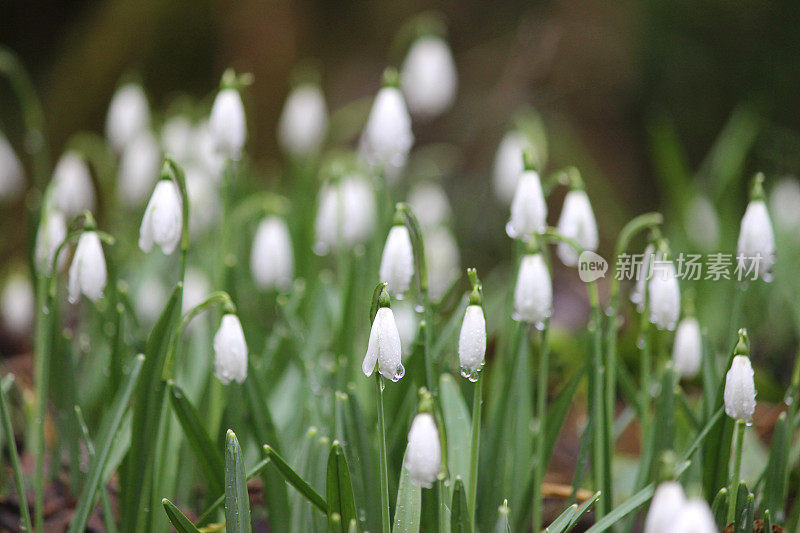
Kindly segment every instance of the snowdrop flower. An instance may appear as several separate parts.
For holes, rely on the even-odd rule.
[[[524,255],[521,260],[514,293],[514,320],[540,325],[552,315],[552,286],[549,272],[541,253],[536,252]]]
[[[58,248],[65,239],[67,234],[66,221],[64,215],[56,208],[51,207],[43,209],[42,219],[39,226],[36,238],[35,250],[36,268],[40,275],[49,275],[51,272],[54,256]],[[57,268],[59,269],[63,268],[66,258],[65,252],[63,249],[58,259]]]
[[[783,229],[789,231],[793,231],[800,228],[800,183],[795,177],[785,177],[780,180],[772,189],[769,200],[770,207],[776,223],[779,229]]]
[[[526,241],[532,234],[544,232],[546,228],[547,208],[540,180],[539,174],[530,167],[523,171],[519,179],[511,206],[511,216],[506,228],[508,235],[512,238]]]
[[[754,384],[754,372],[749,357],[745,355],[736,355],[733,359],[731,366],[727,373],[724,391],[724,401],[726,414],[735,420],[741,420],[751,423],[756,404],[756,392]]]
[[[438,183],[430,182],[422,182],[415,185],[409,194],[409,204],[423,230],[445,224],[451,219],[451,207],[445,191]]]
[[[428,281],[428,290],[430,298],[434,301],[440,300],[446,293],[460,273],[460,256],[457,243],[451,231],[445,227],[438,227],[423,233]]]
[[[599,239],[597,225],[588,196],[583,188],[572,188],[566,195],[557,228],[559,233],[576,241],[585,250],[596,251]],[[559,242],[557,249],[558,256],[566,266],[576,266],[578,259],[578,255],[571,245],[564,242]]]
[[[707,196],[702,194],[698,194],[693,196],[686,210],[684,218],[684,225],[689,238],[695,246],[702,250],[715,250],[719,241],[719,224],[716,209]]]
[[[255,235],[251,252],[250,264],[253,277],[258,286],[265,289],[277,288],[283,291],[290,286],[294,273],[294,263],[291,237],[285,221],[277,216],[269,216],[260,222]]]
[[[166,299],[169,292],[167,288],[164,284],[157,276],[150,274],[142,280],[138,287],[134,300],[136,308],[137,315],[142,322],[149,325],[155,323],[159,317],[166,303]]]
[[[185,166],[185,173],[187,193],[191,207],[189,217],[189,230],[192,238],[202,235],[214,226],[219,219],[221,210],[220,196],[217,184],[202,168],[195,164]]]
[[[399,333],[392,310],[389,306],[389,295],[384,291],[381,297],[381,305],[378,309],[372,324],[366,353],[362,365],[362,370],[367,377],[371,376],[377,364],[379,373],[385,378],[395,382],[402,378],[405,372],[402,362],[401,343]]]
[[[193,155],[195,136],[195,132],[191,121],[186,117],[182,115],[176,115],[166,120],[161,130],[160,138],[164,151],[172,158],[181,165],[184,166],[193,159]]]
[[[689,316],[680,321],[678,325],[673,346],[673,351],[672,358],[674,367],[679,376],[689,378],[694,377],[700,369],[702,357],[702,337],[699,323],[696,318]]]
[[[466,309],[460,332],[458,350],[459,360],[463,375],[472,379],[477,379],[477,372],[483,367],[486,348],[486,326],[484,313],[481,305],[472,303],[474,299],[470,298],[471,302]]]
[[[214,374],[222,384],[228,384],[231,380],[241,384],[247,376],[248,350],[240,321],[235,314],[229,313],[223,315],[220,326],[213,339],[213,344],[215,356],[214,363]]]
[[[245,143],[247,134],[244,107],[239,92],[231,87],[220,89],[215,99],[212,107],[209,122],[210,130],[212,134],[217,152],[232,160],[238,160],[241,156],[242,150]]]
[[[377,212],[374,193],[369,183],[363,178],[356,176],[350,176],[337,183],[329,183],[323,186],[320,191],[319,205],[315,222],[316,243],[314,248],[316,253],[323,255],[331,249],[336,249],[341,245],[349,249],[368,240],[376,226]]]
[[[2,313],[2,323],[8,332],[18,337],[22,337],[32,330],[35,311],[35,301],[32,283],[27,276],[19,272],[14,272],[6,279],[0,299],[0,313]]]
[[[182,228],[182,212],[181,201],[177,187],[171,179],[161,179],[156,185],[143,217],[140,229],[139,248],[147,254],[152,250],[154,243],[160,246],[164,254],[169,255],[174,251],[180,241]]]
[[[505,203],[510,203],[515,194],[518,181],[524,170],[523,155],[526,151],[532,149],[530,141],[520,132],[516,130],[511,130],[505,134],[498,147],[493,164],[493,184],[495,195]]]
[[[660,483],[653,496],[651,504],[644,523],[644,533],[671,533],[676,518],[686,505],[686,498],[682,486],[678,483],[674,481]]]
[[[118,199],[129,207],[137,207],[145,201],[159,175],[161,159],[161,154],[158,144],[152,134],[147,131],[143,131],[131,140],[125,147],[120,160],[118,180]]]
[[[193,267],[188,267],[184,279],[184,286],[182,304],[182,314],[186,313],[207,299],[211,292],[211,286],[209,281],[205,274]]]
[[[745,268],[744,272],[748,272],[752,269],[757,276],[767,281],[771,279],[771,268],[775,261],[775,240],[772,225],[764,198],[764,194],[762,185],[763,175],[759,174],[756,178],[749,204],[742,219],[737,249],[737,259],[740,267]]]
[[[647,284],[652,275],[652,265],[655,254],[655,249],[652,244],[648,244],[642,256],[640,267],[636,272],[636,278],[634,288],[630,295],[630,299],[636,306],[639,313],[643,312],[645,307]]]
[[[81,293],[91,300],[96,301],[103,296],[103,291],[106,284],[107,276],[106,264],[100,239],[95,231],[86,231],[81,234],[69,269],[68,282],[68,300],[74,304],[79,300]]]
[[[21,192],[25,185],[23,169],[22,165],[7,138],[0,131],[0,200],[11,199]]]
[[[113,149],[118,153],[122,152],[127,145],[139,134],[149,128],[150,120],[150,113],[147,98],[141,86],[132,83],[121,86],[114,95],[109,106],[105,124],[106,136]]]
[[[670,528],[666,530],[672,533],[716,533],[719,531],[717,527],[712,513],[707,503],[701,499],[692,499],[685,504],[677,515],[673,517],[673,522]]]
[[[323,92],[317,84],[306,83],[298,86],[291,91],[285,103],[280,119],[278,129],[278,140],[283,150],[288,154],[295,157],[307,157],[318,152],[325,138],[328,127],[328,111]]]
[[[411,120],[402,94],[396,86],[387,84],[380,89],[376,96],[360,140],[360,152],[365,161],[379,171],[383,171],[389,180],[396,179],[404,166],[413,143],[414,138],[411,128]],[[390,77],[391,73],[385,76]]]
[[[193,135],[193,146],[192,157],[199,165],[204,170],[217,182],[221,181],[222,173],[226,164],[226,156],[217,150],[215,137],[208,121],[204,121],[195,128]]]
[[[414,271],[414,263],[412,247],[408,230],[404,224],[396,224],[390,229],[383,251],[379,271],[380,281],[387,283],[387,290],[399,297],[403,295],[408,291]]]
[[[429,489],[438,478],[442,466],[441,461],[441,449],[438,431],[433,416],[429,413],[418,413],[412,422],[408,437],[408,443],[405,458],[405,467],[414,483]]]
[[[444,40],[435,36],[425,36],[414,41],[405,58],[401,68],[402,90],[412,114],[423,119],[436,117],[449,109],[455,100],[458,82],[456,69],[450,48]]]
[[[674,330],[680,315],[680,289],[674,264],[671,260],[656,258],[653,263],[653,274],[648,284],[648,300],[649,320],[660,329]]]
[[[407,356],[411,353],[417,334],[419,325],[419,321],[413,304],[407,300],[402,300],[394,303],[393,310],[400,338],[403,358]]]
[[[73,151],[67,151],[61,156],[54,170],[52,185],[54,187],[53,196],[54,205],[63,212],[67,219],[71,219],[85,210],[93,211],[95,202],[95,194],[89,169],[84,160],[79,154]]]

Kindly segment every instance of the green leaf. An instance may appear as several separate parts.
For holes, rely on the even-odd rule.
[[[244,460],[238,440],[234,432],[229,429],[227,433],[226,444],[225,489],[225,500],[226,532],[231,533],[251,533],[252,529],[250,515],[249,498],[244,467]]]
[[[85,484],[77,504],[75,514],[69,530],[72,533],[80,533],[86,530],[90,514],[95,504],[97,493],[105,466],[133,392],[138,383],[145,360],[144,356],[140,354],[134,360],[126,380],[118,392],[102,424],[96,440],[95,455],[94,459],[90,465]]]
[[[728,416],[720,418],[710,429],[704,446],[703,455],[703,481],[702,485],[705,491],[705,500],[711,501],[719,487],[725,486],[728,482],[728,470],[729,466],[733,431],[733,422]],[[717,411],[723,407],[724,376],[718,381],[711,412]],[[733,357],[733,349],[731,349],[724,369],[729,368]]]
[[[771,519],[771,514],[769,509],[764,510],[763,527],[763,531],[768,533],[772,533],[773,529]]]
[[[285,460],[269,445],[264,445],[264,451],[267,456],[272,461],[289,484],[291,484],[303,497],[323,513],[327,514],[328,510],[328,505],[324,498],[287,464]]]
[[[502,505],[498,507],[498,514],[494,529],[494,533],[511,533],[510,509],[508,505],[508,500],[504,500]]]
[[[567,532],[576,526],[581,517],[598,501],[601,496],[601,492],[596,492],[593,496],[585,501],[577,510],[570,520],[568,525],[564,531]]]
[[[441,375],[440,382],[440,401],[447,439],[447,451],[448,469],[451,479],[460,475],[465,485],[469,485],[471,446],[471,425],[469,412],[457,384],[452,375],[446,373]]]
[[[197,526],[200,527],[204,525],[211,517],[213,512],[223,504],[225,500],[225,495],[223,492],[200,516],[200,517],[197,521]],[[257,476],[269,465],[270,461],[268,458],[265,458],[252,468],[252,469],[248,471],[246,478],[249,480]]]
[[[788,466],[788,455],[787,451],[790,447],[788,421],[786,412],[782,412],[779,417],[773,433],[768,462],[765,474],[765,482],[763,496],[763,507],[775,513],[776,520],[782,521],[787,494]]]
[[[728,489],[723,487],[718,492],[713,501],[711,508],[717,528],[721,530],[725,528],[726,525],[728,504]]]
[[[554,402],[548,408],[546,423],[545,464],[549,464],[557,440],[576,392],[584,375],[588,369],[588,365],[584,365],[581,369],[564,387]]]
[[[578,508],[578,504],[572,504],[557,517],[550,525],[545,528],[545,533],[563,533],[566,529],[575,513]]]
[[[327,470],[326,494],[329,509],[328,514],[329,524],[331,531],[344,531],[344,524],[348,524],[357,517],[351,480],[347,461],[343,450],[338,441],[333,441],[328,459]],[[336,528],[331,520],[332,514],[336,514],[341,518]]]
[[[646,503],[652,498],[655,487],[654,483],[645,487],[635,494],[630,498],[615,508],[608,514],[596,521],[594,525],[586,531],[588,533],[598,533],[604,531],[617,522]]]
[[[162,504],[169,519],[175,529],[180,533],[200,533],[200,531],[168,498],[162,499]]]
[[[420,528],[421,513],[422,501],[421,488],[412,481],[407,469],[401,465],[401,470],[393,526],[393,533],[418,533]],[[405,455],[402,462],[405,466]]]
[[[740,482],[737,492],[736,515],[734,526],[734,531],[738,533],[749,533],[753,531],[754,513],[754,496],[747,488],[745,482]]]
[[[168,386],[170,402],[202,471],[210,485],[210,489],[215,493],[225,492],[225,460],[215,447],[202,423],[196,410],[180,388],[171,381]]]
[[[33,531],[29,509],[26,498],[24,478],[16,444],[5,392],[4,387],[0,386],[0,414],[3,420],[2,430],[8,441],[16,491],[18,496],[21,513],[21,521],[26,531]]]
[[[463,482],[461,476],[456,476],[453,490],[451,510],[451,533],[471,533],[472,529],[471,524],[471,518],[467,503]]]

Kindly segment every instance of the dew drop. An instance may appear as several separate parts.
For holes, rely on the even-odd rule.
[[[414,310],[418,313],[423,313],[425,309],[425,307],[421,304],[417,304],[414,306]]]
[[[321,241],[317,241],[313,246],[312,249],[316,255],[321,256],[327,255],[329,253],[330,249],[329,245]]]
[[[512,239],[517,237],[517,233],[510,221],[505,225],[505,230],[508,236],[512,238]]]
[[[774,276],[772,272],[765,272],[762,277],[763,280],[768,283],[773,281],[774,277]]]
[[[520,314],[516,312],[513,312],[511,315],[512,319],[518,322],[522,322],[522,318]]]
[[[644,349],[646,345],[646,341],[644,335],[640,335],[637,339],[636,344],[637,348],[642,349]]]
[[[398,365],[395,370],[395,372],[391,379],[394,383],[395,382],[399,381],[404,375],[405,374],[405,370],[402,364],[398,364]]]
[[[784,401],[787,406],[791,406],[793,402],[793,398],[791,396],[787,396]]]
[[[537,330],[542,331],[545,329],[545,323],[542,321],[539,321],[535,322],[534,326]]]
[[[379,381],[380,390],[383,391],[385,388],[385,381],[381,379]]]

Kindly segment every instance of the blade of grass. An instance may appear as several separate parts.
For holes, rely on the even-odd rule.
[[[250,514],[249,498],[244,468],[244,460],[238,440],[234,432],[229,429],[226,436],[225,496],[226,531],[230,533],[252,533]]]
[[[329,509],[328,513],[329,525],[332,531],[337,530],[344,532],[344,527],[357,517],[350,474],[345,454],[339,442],[334,441],[328,458],[326,492]],[[337,529],[331,521],[332,514],[337,514],[340,518]]]
[[[508,505],[508,500],[504,500],[501,506],[498,507],[498,514],[494,529],[495,533],[511,533],[510,509]]]
[[[117,528],[114,519],[113,509],[105,487],[100,490],[100,495],[103,512],[104,525],[108,533],[117,533]],[[75,404],[74,409],[75,418],[77,419],[77,424],[81,432],[86,446],[90,461],[96,456],[94,444],[90,436],[87,426],[83,417],[81,408]]]
[[[269,445],[264,445],[263,449],[265,454],[273,463],[288,483],[292,485],[303,497],[323,513],[327,514],[328,506],[324,498],[294,471],[278,453]]]
[[[225,502],[225,495],[223,492],[200,516],[197,521],[197,527],[203,527],[210,518],[215,510],[219,508]],[[270,462],[270,458],[265,458],[256,465],[250,470],[247,473],[246,479],[249,480],[259,475]]]
[[[445,373],[440,378],[440,400],[448,444],[448,473],[452,479],[459,475],[468,487],[470,480],[470,465],[471,429],[469,412],[456,382],[452,375]]]
[[[15,487],[18,495],[22,524],[26,531],[33,531],[32,523],[26,496],[24,479],[13,430],[5,392],[0,386],[0,414],[3,420],[3,431],[7,438],[8,442],[11,465],[13,470]]]
[[[179,533],[200,533],[200,531],[171,501],[166,498],[162,498],[162,504],[167,515],[171,523]]]
[[[772,511],[777,522],[782,522],[784,518],[784,511],[787,493],[788,468],[786,451],[789,447],[789,437],[788,420],[786,412],[780,414],[773,433],[768,463],[765,474],[765,482],[763,496],[763,507]]]
[[[565,533],[569,531],[576,526],[581,517],[601,498],[601,492],[596,492],[593,496],[585,501],[577,510],[570,520],[568,525],[565,530]]]
[[[421,488],[412,481],[407,469],[403,466],[401,469],[392,533],[418,533],[420,529],[422,499]],[[402,462],[405,466],[405,455]]]
[[[578,504],[572,504],[557,517],[550,525],[545,528],[545,533],[563,533],[570,522],[575,513],[578,508]]]
[[[451,508],[451,533],[471,533],[472,530],[470,513],[467,504],[466,495],[462,478],[456,475],[454,484]]]

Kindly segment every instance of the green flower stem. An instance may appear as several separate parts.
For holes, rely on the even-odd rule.
[[[190,210],[190,203],[186,185],[185,175],[182,169],[171,158],[166,158],[161,173],[162,179],[167,178],[173,180],[178,189],[182,202],[182,229],[180,245],[180,281],[183,282],[185,278],[188,252],[190,244],[190,230],[189,226]]]
[[[733,522],[735,518],[735,514],[737,498],[737,493],[739,482],[741,466],[742,452],[745,423],[743,420],[736,420],[733,440],[734,439],[735,452],[734,459],[733,470],[729,492],[729,504],[727,516],[727,523],[729,524]]]
[[[385,423],[383,399],[383,379],[380,373],[376,371],[377,404],[378,420],[379,458],[381,515],[382,533],[390,533],[390,519],[389,500],[388,473],[387,454],[385,430]]]
[[[547,467],[547,463],[545,455],[546,439],[546,414],[547,392],[549,373],[549,355],[548,332],[549,328],[547,324],[541,333],[537,382],[536,410],[537,422],[536,467],[534,472],[533,499],[533,525],[534,531],[538,531],[541,526],[542,520],[542,485]]]
[[[471,439],[470,470],[470,485],[468,489],[468,507],[474,525],[476,517],[476,501],[478,474],[479,458],[480,432],[483,381],[483,378],[479,375],[474,388],[473,397],[472,422]]]

